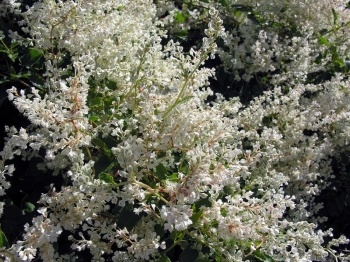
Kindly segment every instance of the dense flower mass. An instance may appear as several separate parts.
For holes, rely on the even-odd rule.
[[[331,166],[332,159],[339,159],[349,144],[350,104],[348,70],[344,61],[349,59],[349,11],[346,1],[336,0],[308,1],[279,0],[175,1],[183,2],[181,7],[170,1],[132,0],[75,0],[69,1],[41,0],[21,11],[20,6],[15,0],[5,0],[1,16],[8,12],[21,17],[19,24],[24,32],[9,32],[13,42],[40,51],[45,61],[44,84],[32,84],[31,90],[21,91],[14,87],[8,90],[8,98],[30,122],[29,126],[19,129],[7,127],[6,143],[0,154],[0,196],[12,185],[7,181],[17,167],[8,162],[21,155],[24,161],[40,157],[39,169],[64,178],[68,182],[60,188],[52,186],[40,196],[38,213],[29,224],[25,224],[23,236],[9,247],[0,249],[0,253],[6,261],[31,261],[37,258],[47,261],[73,261],[82,252],[88,249],[92,261],[170,261],[168,255],[176,246],[195,261],[238,261],[259,259],[265,261],[307,261],[333,259],[347,260],[346,254],[335,252],[334,247],[349,242],[345,237],[324,241],[332,236],[331,230],[320,230],[317,225],[325,219],[316,215],[323,206],[313,201],[335,174]],[[226,99],[210,90],[210,79],[215,78],[217,68],[209,66],[210,58],[220,60],[225,71],[233,76],[227,84],[228,89],[233,81],[248,89],[250,85],[258,85],[266,91],[246,105],[237,98]],[[185,47],[178,41],[192,30],[203,33],[201,41],[191,48]],[[69,243],[70,253],[64,253],[57,245],[62,242]]]

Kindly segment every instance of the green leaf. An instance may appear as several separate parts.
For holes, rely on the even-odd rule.
[[[123,228],[126,227],[128,231],[131,231],[141,218],[141,216],[136,215],[133,211],[131,206],[128,206],[124,207],[120,214],[119,221],[118,219],[118,224],[119,228]]]
[[[90,116],[89,119],[90,122],[95,122],[99,120],[99,117],[97,116]]]
[[[24,65],[28,67],[32,66],[33,65],[37,62],[39,61],[39,59],[43,57],[43,52],[41,52],[33,48],[30,48],[28,51],[28,53],[21,56],[20,58],[20,62]]]
[[[225,0],[220,0],[220,4],[225,7],[228,7],[228,2]]]
[[[171,261],[166,255],[162,254],[161,257],[154,261],[157,262],[171,262]]]
[[[226,217],[228,215],[228,211],[224,208],[221,208],[220,212],[223,217]]]
[[[167,177],[167,180],[173,182],[178,182],[179,181],[178,174],[176,173],[175,173],[171,174],[171,175]]]
[[[198,250],[192,249],[191,247],[187,246],[180,255],[179,260],[179,262],[191,262],[196,261],[199,255],[199,254]]]
[[[319,44],[328,46],[329,44],[328,40],[325,38],[321,36],[321,37],[318,38],[318,42]]]
[[[43,56],[43,52],[37,50],[33,48],[30,48],[29,51],[30,59],[33,60],[38,58],[42,56]]]
[[[194,262],[212,262],[212,260],[207,259],[203,258],[199,258]]]
[[[186,41],[189,33],[187,30],[182,30],[178,31],[175,33],[176,37],[184,41]]]
[[[108,156],[104,155],[102,155],[95,163],[94,167],[96,175],[97,174],[99,174],[103,172],[109,172],[115,165],[114,160],[111,160]]]
[[[237,10],[239,11],[235,11],[234,14],[235,21],[239,23],[240,24],[245,21],[246,18],[248,14],[248,12],[244,11],[243,11]]]
[[[0,228],[0,248],[2,247],[9,248],[9,243],[6,236],[2,230]]]
[[[99,97],[97,96],[95,97],[91,100],[89,102],[90,107],[98,107],[96,108],[102,107],[104,106],[104,102],[102,97]]]
[[[14,67],[11,66],[10,69],[10,74],[12,75],[16,75],[16,71],[15,71]]]
[[[260,261],[267,262],[275,262],[275,260],[271,257],[263,253],[259,250],[256,250],[251,254]]]
[[[25,206],[22,210],[22,214],[25,215],[27,213],[33,212],[35,209],[35,205],[29,202],[26,202],[24,206]]]
[[[99,175],[99,179],[105,181],[105,182],[113,185],[117,184],[114,181],[113,177],[110,174],[106,173],[100,173]]]
[[[191,215],[191,221],[194,223],[192,224],[196,224],[202,215],[204,211],[205,210],[201,210],[198,212],[193,213],[192,217]]]
[[[327,34],[329,32],[328,29],[323,29],[319,32],[321,36]]]
[[[236,10],[248,12],[253,12],[254,10],[255,9],[251,6],[239,4],[235,4],[230,6],[232,7]]]
[[[212,204],[209,199],[209,196],[205,198],[203,198],[199,200],[195,203],[196,211],[199,211],[201,206],[206,207],[211,207],[212,205]]]
[[[45,82],[44,78],[40,75],[36,73],[35,73],[31,75],[29,79],[32,82],[38,85],[43,86]]]
[[[112,151],[111,151],[103,140],[99,138],[94,138],[92,141],[93,145],[94,145],[99,148],[99,149],[103,151],[103,153],[111,159],[115,158],[113,156],[113,155]]]
[[[183,103],[185,103],[194,97],[195,96],[189,96],[185,97],[178,101],[176,105]]]
[[[185,158],[182,162],[181,160],[181,163],[179,167],[178,166],[178,170],[180,173],[187,174],[190,172],[189,164],[187,160]]]
[[[117,85],[116,82],[115,82],[108,80],[107,80],[105,84],[107,88],[108,87],[110,90],[116,90],[117,89]]]
[[[16,53],[8,53],[8,57],[10,58],[12,62],[16,62],[15,61],[18,56],[18,54]]]
[[[163,237],[163,236],[165,233],[164,227],[161,225],[157,224],[154,226],[154,230],[158,236]]]
[[[345,66],[347,70],[350,70],[350,61],[349,60],[345,60],[344,63]]]
[[[177,11],[176,10],[174,17],[174,19],[178,22],[182,23],[185,22],[185,19],[181,12]]]
[[[333,20],[334,25],[337,25],[338,14],[336,12],[334,8],[332,8]]]
[[[158,178],[159,180],[163,180],[167,178],[167,172],[168,172],[166,168],[163,164],[162,164],[161,163],[156,167],[155,174]]]

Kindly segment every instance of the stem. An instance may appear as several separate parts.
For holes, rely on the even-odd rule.
[[[184,93],[186,89],[188,82],[192,77],[194,73],[195,73],[202,63],[204,61],[205,61],[209,53],[212,51],[214,42],[212,42],[210,46],[206,52],[204,54],[197,65],[196,66],[191,72],[191,73],[187,75],[184,83],[175,101],[167,110],[164,114],[163,117],[164,120],[172,110],[178,104]]]
[[[152,188],[146,184],[145,184],[134,179],[134,183],[141,186],[143,188],[147,189],[148,191],[156,196],[166,204],[169,204],[169,201],[168,201],[158,193],[154,191],[156,190]]]
[[[185,230],[184,232],[183,230],[181,237],[176,241],[168,248],[163,252],[166,253],[170,251],[172,249],[179,243],[180,243],[186,234]]]
[[[75,6],[71,8],[63,18],[63,19],[58,22],[57,23],[52,25],[50,32],[50,38],[51,48],[51,52],[54,59],[55,57],[55,56],[53,48],[53,31],[55,28],[57,26],[65,22],[68,18],[71,12],[72,13],[76,8],[76,6]]]
[[[1,38],[0,40],[2,44],[5,48],[7,51],[7,52],[12,53],[11,51],[7,46]]]

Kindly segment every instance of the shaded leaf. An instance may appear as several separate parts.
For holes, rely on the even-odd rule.
[[[3,247],[9,248],[9,244],[6,236],[2,230],[0,228],[0,248]]]
[[[22,210],[22,214],[25,215],[27,213],[33,212],[35,209],[35,205],[29,202],[26,202],[24,206],[25,206]]]
[[[166,173],[167,175],[167,170],[165,166],[164,165],[160,163],[160,164],[156,167],[155,174],[158,178],[159,180],[163,180],[167,178]]]
[[[165,255],[163,254],[162,253],[161,257],[154,261],[157,262],[170,262],[172,261],[168,258],[169,257]]]
[[[105,181],[105,182],[113,185],[117,184],[114,181],[113,177],[110,174],[106,173],[100,173],[99,175],[99,179]]]
[[[260,261],[267,262],[275,262],[275,260],[271,257],[263,253],[259,250],[255,250],[252,254],[254,257]]]
[[[333,20],[334,25],[337,25],[338,14],[336,12],[334,8],[332,8]]]
[[[92,141],[93,144],[101,150],[102,150],[103,153],[111,159],[113,159],[113,155],[112,151],[111,151],[103,140],[99,138],[94,138]]]
[[[102,155],[95,163],[94,167],[96,175],[97,174],[99,174],[103,172],[107,172],[111,169],[112,169],[114,165],[114,161],[111,160],[108,156],[104,155]]]
[[[121,229],[122,228],[126,227],[128,231],[131,231],[141,218],[141,216],[136,215],[133,211],[128,209],[128,207],[124,207],[120,214],[120,216],[118,221],[118,225]]]
[[[199,255],[199,254],[198,250],[193,249],[188,246],[187,246],[180,255],[179,260],[181,262],[191,262],[196,261]]]
[[[193,213],[193,214],[190,219],[192,219],[190,220],[194,223],[192,224],[196,224],[202,215],[204,211],[205,210],[201,210],[198,212]]]

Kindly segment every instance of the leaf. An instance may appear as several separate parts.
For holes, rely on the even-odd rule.
[[[199,258],[194,262],[212,262],[212,260],[207,259],[203,258]]]
[[[345,59],[344,64],[347,70],[350,70],[350,60],[346,60]]]
[[[271,257],[263,253],[259,250],[256,250],[251,254],[260,261],[267,262],[275,262],[275,260]]]
[[[228,211],[224,208],[221,208],[220,212],[223,217],[226,217],[228,215]]]
[[[125,207],[124,207],[120,214],[120,216],[118,221],[118,225],[121,229],[122,228],[126,227],[128,231],[131,231],[135,226],[141,218],[141,216],[137,215],[131,210],[129,210],[127,206]]]
[[[188,246],[187,246],[180,255],[179,260],[179,262],[191,262],[196,261],[199,255],[199,254],[198,250],[193,249]]]
[[[14,75],[16,75],[16,71],[15,71],[14,67],[11,66],[10,68],[10,72],[11,76]]]
[[[18,56],[18,54],[16,53],[8,53],[8,57],[10,58],[12,62],[16,62],[15,61]]]
[[[108,156],[104,155],[102,155],[95,163],[94,167],[96,175],[97,174],[99,174],[103,172],[107,172],[113,168],[115,164],[113,160],[111,160]]]
[[[107,183],[112,184],[110,185],[114,185],[116,184],[113,178],[110,174],[106,173],[100,173],[99,175],[99,179],[105,181]]]
[[[321,36],[327,34],[329,31],[327,29],[323,29],[319,32]]]
[[[239,4],[235,4],[230,6],[232,7],[236,10],[248,12],[253,12],[254,10],[255,9],[251,6]]]
[[[190,218],[194,225],[195,224],[196,224],[202,215],[204,211],[203,209],[198,212],[196,212],[190,217],[192,218]]]
[[[165,166],[164,165],[160,163],[160,164],[156,167],[155,174],[158,178],[159,180],[163,180],[167,178],[166,173],[167,175],[167,170]]]
[[[332,8],[333,20],[334,25],[337,25],[338,14],[336,12],[334,8]]]
[[[33,66],[37,61],[38,63],[39,59],[43,57],[43,53],[33,48],[30,48],[28,51],[28,53],[21,56],[20,58],[20,62],[24,65],[28,67]]]
[[[321,37],[318,38],[318,42],[319,44],[328,46],[329,44],[328,40],[325,38],[321,36]]]
[[[190,169],[188,161],[185,158],[182,162],[181,160],[181,163],[179,167],[178,166],[178,170],[180,173],[187,174],[190,172]]]
[[[181,13],[182,12],[176,11],[175,14],[174,19],[178,22],[182,23],[185,22],[185,18],[184,17]]]
[[[31,75],[29,79],[32,82],[38,85],[43,86],[45,82],[44,78],[40,75],[36,73],[35,73]]]
[[[212,204],[209,199],[209,196],[205,197],[207,198],[203,198],[199,200],[195,203],[196,211],[199,211],[201,206],[206,207],[211,207],[212,205]]]
[[[225,0],[220,0],[220,4],[225,7],[228,7],[228,2]]]
[[[113,156],[113,155],[112,151],[111,151],[103,140],[99,138],[94,138],[92,141],[93,144],[101,150],[103,151],[103,153],[111,159],[115,158]]]
[[[168,258],[169,257],[165,255],[163,254],[162,253],[161,257],[154,261],[157,262],[170,262],[172,261]]]
[[[9,243],[6,236],[2,230],[0,228],[0,248],[2,247],[9,248]]]
[[[157,223],[154,227],[154,230],[158,236],[163,237],[163,236],[165,233],[164,227],[158,224]]]
[[[171,175],[167,177],[167,180],[173,182],[178,182],[179,181],[178,174],[176,173],[175,173],[171,174]]]
[[[99,116],[90,116],[89,119],[90,122],[95,122],[99,120]]]
[[[37,50],[33,48],[30,48],[29,51],[29,55],[31,60],[37,59],[38,58],[42,56],[43,56],[43,52]]]
[[[117,88],[117,83],[109,80],[107,80],[105,84],[106,84],[106,88],[107,87],[111,90],[116,90]]]
[[[89,106],[92,107],[97,107],[95,108],[103,107],[104,103],[103,98],[101,97],[95,96],[97,97],[95,97],[91,100],[89,102]]]
[[[239,10],[234,12],[235,21],[239,23],[240,24],[245,21],[246,18],[248,14],[249,13],[245,11],[241,11]]]
[[[175,33],[176,37],[184,41],[186,41],[189,33],[187,30],[182,30],[178,31]]]
[[[27,213],[33,212],[35,209],[35,205],[29,202],[26,202],[24,206],[25,206],[22,210],[22,214],[25,215]]]

